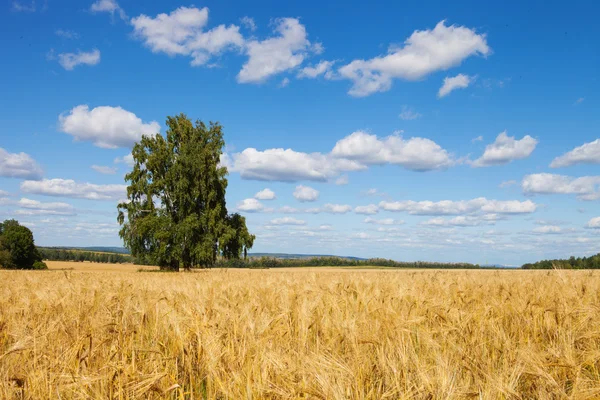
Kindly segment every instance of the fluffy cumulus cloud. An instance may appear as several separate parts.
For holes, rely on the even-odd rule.
[[[35,12],[37,8],[35,2],[35,0],[30,1],[32,2],[28,2],[14,1],[12,3],[12,11],[19,12]]]
[[[586,176],[577,178],[563,175],[544,173],[536,174],[526,175],[521,182],[521,186],[524,193],[529,194],[575,194],[581,200],[596,200],[600,199],[600,193],[597,188],[600,184],[600,176]]]
[[[327,79],[334,79],[334,74],[332,70],[335,61],[328,61],[324,60],[313,66],[308,66],[303,68],[298,72],[297,77],[301,79],[304,78],[310,78],[314,79],[322,75]]]
[[[21,198],[18,203],[20,209],[15,212],[19,215],[75,215],[75,210],[73,206],[67,203],[61,202],[42,202],[26,198]]]
[[[116,0],[97,0],[91,5],[90,10],[95,13],[108,13],[112,15],[112,16],[117,15],[122,19],[126,19],[127,17],[124,11],[117,2]]]
[[[102,185],[89,183],[77,182],[73,180],[56,178],[58,179],[46,179],[38,181],[27,180],[21,183],[20,187],[22,192],[36,194],[51,196],[83,199],[96,200],[117,200],[126,197],[126,185],[116,184],[112,184]]]
[[[275,193],[270,189],[269,188],[265,188],[255,194],[254,198],[258,200],[274,200],[276,197]]]
[[[102,106],[91,109],[86,105],[78,105],[68,112],[59,116],[59,130],[72,136],[78,141],[89,141],[102,148],[130,147],[144,135],[154,135],[160,131],[160,125],[155,121],[145,123],[133,113],[120,107]]]
[[[301,202],[312,202],[317,200],[319,196],[319,191],[313,188],[306,186],[300,185],[295,188],[293,194],[294,198]]]
[[[399,135],[392,135],[381,139],[376,136],[361,131],[357,131],[337,142],[331,153],[335,157],[353,160],[368,165],[375,164],[390,164],[399,165],[413,171],[425,171],[445,168],[453,165],[454,161],[449,153],[435,142],[429,139],[416,137],[405,139]]]
[[[587,228],[596,229],[600,229],[600,217],[593,217],[595,218],[590,219],[586,225]]]
[[[555,168],[572,166],[578,164],[600,164],[600,139],[597,139],[589,143],[586,143],[556,158],[551,162],[550,167]]]
[[[25,153],[11,153],[0,147],[0,177],[32,179],[40,179],[43,173],[41,168],[31,156]]]
[[[304,220],[300,220],[292,217],[284,217],[282,218],[277,218],[270,221],[271,226],[272,225],[306,225],[306,223]]]
[[[245,47],[248,59],[237,76],[238,83],[259,83],[263,82],[272,76],[297,67],[302,64],[310,51],[314,49],[307,37],[307,33],[305,28],[297,18],[283,18],[276,21],[275,31],[276,36],[271,37],[264,40],[248,40]]]
[[[537,205],[530,200],[523,201],[513,200],[506,201],[492,200],[481,197],[476,199],[455,201],[449,200],[444,200],[436,202],[430,201],[411,201],[413,200],[391,202],[385,201],[380,202],[379,207],[385,211],[404,212],[415,215],[453,215],[468,214],[480,212],[488,213],[517,214],[532,213],[537,209]]]
[[[354,208],[354,212],[358,214],[372,215],[378,213],[379,209],[378,205],[372,204],[368,204],[370,205],[362,206],[358,206]]]
[[[222,161],[231,172],[239,172],[242,178],[258,180],[292,182],[305,180],[322,182],[332,180],[338,185],[348,184],[347,176],[342,175],[346,172],[365,170],[370,165],[392,164],[401,166],[414,171],[426,171],[447,168],[457,163],[451,154],[430,139],[415,137],[406,140],[398,134],[382,138],[361,131],[357,131],[337,142],[330,153],[310,153],[298,152],[291,149],[269,149],[262,151],[252,148],[248,148],[238,153],[224,155]]]
[[[116,174],[117,170],[117,168],[116,167],[102,166],[96,165],[92,165],[91,168],[97,172],[103,174],[112,175]]]
[[[254,198],[249,198],[243,200],[237,204],[237,208],[239,211],[248,212],[259,212],[264,210],[265,208],[263,204],[261,202]]]
[[[453,77],[447,77],[444,79],[442,87],[438,90],[438,97],[440,98],[444,97],[448,95],[453,91],[457,89],[462,89],[466,88],[473,82],[475,78],[463,74],[459,74]]]
[[[244,45],[244,39],[239,31],[239,27],[235,25],[220,25],[209,30],[205,29],[208,22],[208,8],[199,9],[194,7],[180,7],[168,14],[162,13],[154,17],[143,15],[130,19],[134,30],[134,35],[144,42],[146,46],[156,53],[165,53],[171,56],[181,55],[191,57],[193,66],[205,65],[211,58],[229,49],[241,49]]]
[[[338,176],[343,172],[363,170],[367,167],[355,161],[335,158],[319,153],[309,153],[297,152],[291,149],[269,149],[262,151],[252,148],[248,148],[241,152],[231,155],[230,171],[240,173],[241,178],[248,179],[271,181],[296,182],[301,180],[316,181],[325,181]]]
[[[101,54],[98,49],[94,49],[88,52],[78,51],[75,53],[64,53],[58,54],[58,62],[64,69],[68,71],[72,71],[76,67],[80,65],[85,65],[92,66],[96,65],[100,62],[101,58]]]
[[[486,36],[464,26],[446,25],[445,21],[441,21],[431,30],[416,31],[405,41],[403,46],[389,47],[388,54],[366,60],[356,60],[338,69],[341,77],[351,80],[353,84],[348,94],[355,96],[365,96],[378,92],[388,91],[391,87],[393,79],[418,80],[436,71],[445,70],[458,65],[468,57],[476,55],[487,56],[491,51],[486,40]]]
[[[536,147],[538,143],[536,139],[528,135],[519,140],[516,139],[507,135],[506,130],[498,135],[494,143],[487,146],[482,156],[471,163],[473,167],[483,167],[506,164],[514,160],[523,159],[529,157]]]

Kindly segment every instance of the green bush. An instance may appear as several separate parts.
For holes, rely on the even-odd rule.
[[[35,270],[44,270],[48,269],[47,264],[42,261],[36,261],[35,263],[34,261],[33,268]]]

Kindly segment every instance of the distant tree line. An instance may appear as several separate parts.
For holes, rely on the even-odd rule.
[[[533,263],[527,263],[522,266],[523,269],[600,269],[600,253],[589,257],[577,257],[572,256],[568,259],[564,259],[544,260]]]
[[[323,266],[342,267],[366,267],[370,266],[400,268],[421,268],[444,269],[478,269],[480,265],[465,263],[454,263],[424,262],[420,261],[414,262],[400,262],[392,260],[380,258],[367,259],[363,260],[343,258],[344,257],[320,257],[308,258],[286,259],[267,257],[250,257],[246,260],[240,259],[221,259],[216,262],[216,267],[225,268],[273,268],[296,267],[319,267]]]
[[[51,248],[39,247],[38,250],[44,260],[55,261],[68,261],[104,263],[131,263],[134,261],[132,256],[126,254],[108,253],[74,250],[59,248]]]

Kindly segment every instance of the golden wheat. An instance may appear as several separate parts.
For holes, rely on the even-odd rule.
[[[329,399],[600,398],[600,274],[582,271],[343,271],[310,269],[293,271],[261,270],[221,270],[177,274],[122,272],[42,271],[0,271],[0,399],[126,399],[135,398],[212,399]]]

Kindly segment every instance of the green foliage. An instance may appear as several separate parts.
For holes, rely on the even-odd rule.
[[[0,225],[0,266],[4,268],[13,269],[33,269],[36,262],[41,261],[41,257],[35,246],[32,232],[27,227],[19,225],[16,220],[8,220]]]
[[[125,178],[128,182],[127,201],[118,205],[119,214],[118,219],[121,226],[120,235],[132,255],[143,263],[154,264],[165,270],[178,270],[180,265],[187,269],[200,266],[205,267],[214,266],[221,251],[228,258],[240,256],[241,248],[249,248],[255,238],[248,233],[243,216],[227,216],[225,197],[227,168],[219,164],[224,142],[221,124],[211,122],[208,127],[202,121],[196,121],[195,126],[184,114],[168,118],[166,137],[157,134],[151,137],[145,136],[133,147],[134,168]]]
[[[48,269],[47,264],[42,261],[36,261],[35,263],[34,261],[33,268],[31,269],[38,270],[43,270]]]
[[[600,269],[600,253],[589,257],[580,257],[576,258],[573,256],[568,259],[541,260],[535,263],[527,263],[522,266],[523,269]]]
[[[362,260],[337,257],[321,257],[290,259],[291,258],[284,259],[269,257],[252,257],[246,261],[233,259],[229,260],[225,259],[219,260],[216,266],[223,268],[272,268],[295,267],[318,267],[323,266],[346,267],[368,267],[372,266],[396,268],[423,268],[446,269],[478,269],[479,265],[464,263],[415,262],[400,262],[392,260],[378,258]]]

